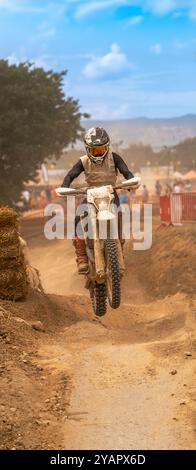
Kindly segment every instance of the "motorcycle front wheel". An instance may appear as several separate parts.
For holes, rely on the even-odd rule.
[[[107,286],[107,293],[110,306],[114,309],[119,308],[121,301],[121,280],[119,263],[118,258],[118,254],[116,245],[115,240],[105,240],[105,258],[106,264],[107,282],[106,280]]]

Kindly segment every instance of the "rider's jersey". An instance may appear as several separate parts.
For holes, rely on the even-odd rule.
[[[115,186],[117,178],[117,172],[115,167],[114,160],[112,152],[109,151],[101,165],[98,165],[91,160],[86,154],[79,159],[83,162],[82,163],[84,169],[87,186],[91,187],[105,185],[110,185]]]
[[[87,155],[83,156],[79,160],[67,174],[64,179],[62,187],[69,187],[73,180],[79,176],[83,172],[85,172],[86,181],[88,186],[93,186],[109,184],[115,185],[118,171],[123,175],[125,179],[133,178],[133,175],[122,158],[116,153],[112,152],[109,159],[105,161],[105,165],[99,165],[93,164]]]

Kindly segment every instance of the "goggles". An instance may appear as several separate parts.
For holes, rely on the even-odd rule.
[[[94,157],[99,156],[105,156],[105,155],[108,151],[109,147],[108,145],[104,145],[104,146],[93,147],[89,147],[88,150],[90,155]]]

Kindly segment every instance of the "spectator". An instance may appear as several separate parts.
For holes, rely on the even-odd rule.
[[[155,186],[155,191],[157,196],[160,197],[162,190],[162,186],[159,180],[157,180]]]
[[[129,200],[128,196],[127,191],[122,189],[118,194],[119,200],[121,205],[123,203],[128,203],[129,201]]]
[[[48,201],[49,202],[51,202],[52,197],[51,192],[51,190],[49,186],[47,186],[45,190]]]
[[[143,205],[144,203],[148,203],[149,195],[148,189],[147,189],[146,185],[143,185],[143,189],[141,195]]]

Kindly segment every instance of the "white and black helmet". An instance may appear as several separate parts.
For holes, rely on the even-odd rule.
[[[106,130],[101,127],[96,127],[94,128],[90,128],[86,133],[84,137],[84,143],[86,148],[87,154],[92,161],[96,164],[102,164],[102,163],[106,156],[109,150],[110,143],[110,139],[108,134],[107,134]],[[95,152],[95,148],[96,150],[96,155]]]

